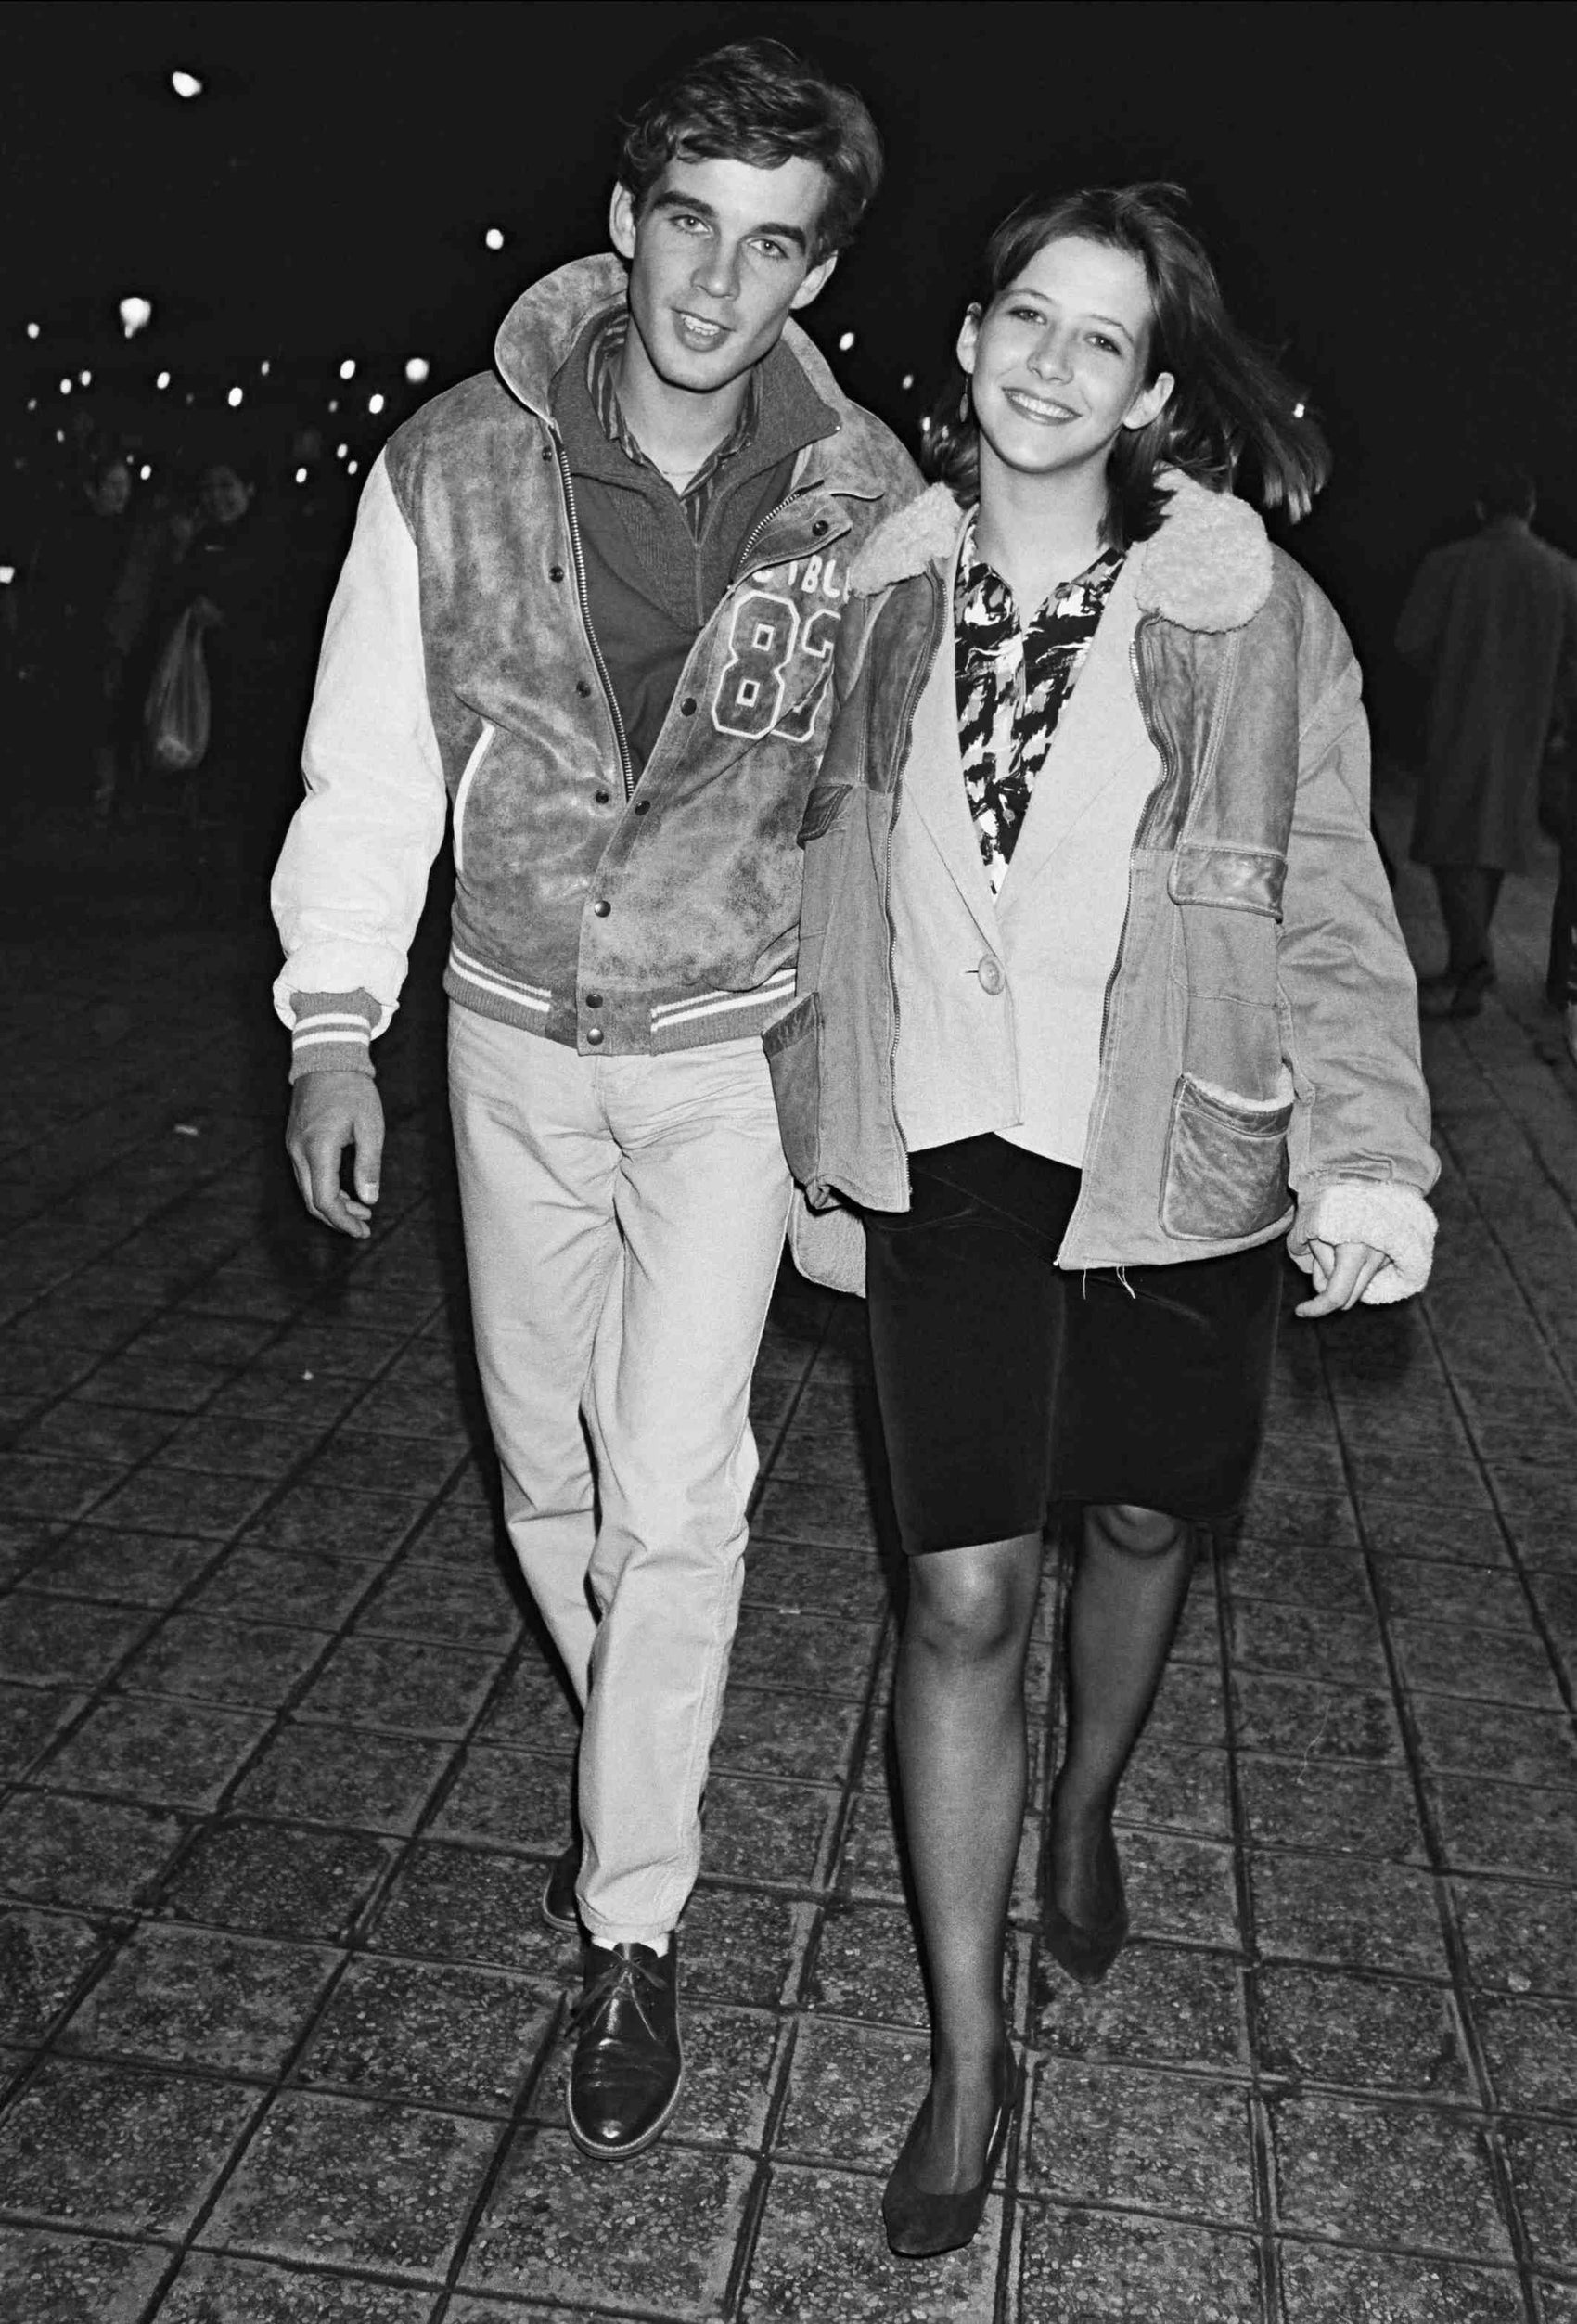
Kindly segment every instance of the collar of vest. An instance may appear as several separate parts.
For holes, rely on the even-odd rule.
[[[1156,533],[1131,553],[1139,608],[1192,631],[1211,633],[1239,629],[1252,620],[1269,598],[1274,572],[1272,547],[1262,519],[1249,504],[1234,495],[1211,491],[1175,470],[1164,479],[1169,492],[1166,513]],[[851,566],[853,593],[870,597],[932,566],[943,574],[956,552],[967,516],[948,487],[938,483],[877,528]]]

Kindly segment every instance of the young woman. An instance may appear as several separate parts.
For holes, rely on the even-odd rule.
[[[1004,1929],[1026,1788],[1023,1669],[1051,1507],[1081,1504],[1083,1537],[1067,1626],[1067,1750],[1051,1797],[1041,1943],[1078,1980],[1103,1976],[1129,1927],[1111,1817],[1120,1780],[1157,1687],[1189,1579],[1195,1532],[1236,1512],[1258,1449],[1276,1324],[1283,1240],[1314,1281],[1305,1317],[1417,1291],[1429,1273],[1433,1177],[1411,972],[1367,825],[1367,738],[1353,652],[1329,605],[1233,486],[1301,515],[1326,474],[1325,451],[1290,388],[1237,332],[1173,187],[1138,186],[1027,203],[995,233],[957,342],[962,385],[929,432],[935,488],[879,529],[857,558],[835,667],[834,730],[802,826],[806,878],[797,1006],[768,1036],[788,1156],[809,1200],[794,1240],[806,1270],[850,1286],[863,1227],[874,1361],[910,1586],[895,1703],[901,1784],[933,2009],[933,2079],[883,2198],[891,2248],[917,2257],[967,2241],[977,2229],[1016,2092],[1000,1994]]]

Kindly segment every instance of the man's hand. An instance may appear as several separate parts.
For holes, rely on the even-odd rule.
[[[305,1074],[294,1086],[286,1142],[301,1195],[310,1213],[327,1226],[358,1239],[370,1237],[371,1207],[378,1200],[385,1120],[376,1082],[369,1074],[340,1071]],[[340,1161],[347,1147],[354,1147],[354,1199],[340,1188]]]
[[[1357,1241],[1336,1245],[1312,1238],[1308,1245],[1317,1295],[1297,1306],[1295,1313],[1301,1317],[1316,1317],[1353,1307],[1374,1277],[1389,1261],[1385,1252]]]

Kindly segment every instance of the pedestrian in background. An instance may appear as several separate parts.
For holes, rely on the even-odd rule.
[[[1475,506],[1480,531],[1430,553],[1422,562],[1406,598],[1396,633],[1397,650],[1427,679],[1428,703],[1424,762],[1411,853],[1433,873],[1449,945],[1444,971],[1420,981],[1420,1009],[1426,1014],[1464,1018],[1477,1014],[1496,977],[1489,931],[1505,875],[1532,871],[1536,861],[1539,778],[1553,727],[1564,710],[1577,709],[1577,569],[1532,531],[1536,490],[1527,471],[1510,467],[1487,477]]]

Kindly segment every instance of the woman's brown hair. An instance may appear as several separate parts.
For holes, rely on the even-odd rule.
[[[1239,489],[1265,508],[1284,507],[1294,520],[1305,515],[1330,471],[1330,452],[1302,397],[1277,367],[1230,319],[1211,259],[1179,213],[1187,196],[1172,183],[1145,183],[1119,188],[1089,188],[1026,200],[994,232],[983,255],[975,299],[982,314],[1015,281],[1036,252],[1054,240],[1075,237],[1129,253],[1145,270],[1153,315],[1146,353],[1147,383],[1166,370],[1175,383],[1159,417],[1140,430],[1123,430],[1110,450],[1107,533],[1116,543],[1145,539],[1160,524],[1167,496],[1158,479],[1162,469],[1176,469],[1215,490]],[[921,459],[928,475],[948,484],[965,504],[978,494],[979,435],[961,370],[926,422]]]

